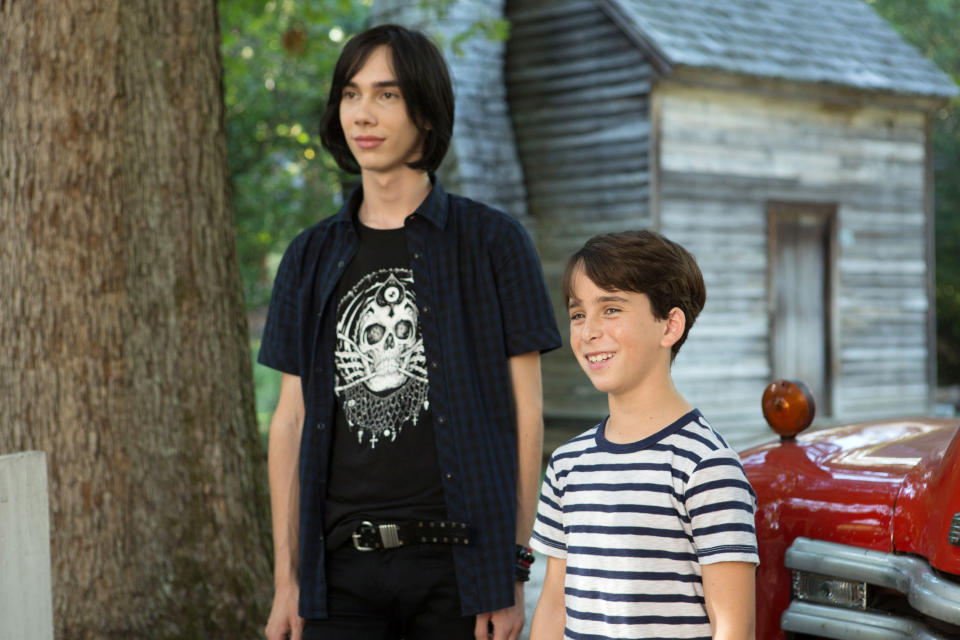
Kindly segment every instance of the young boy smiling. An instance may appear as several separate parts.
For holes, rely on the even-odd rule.
[[[570,342],[574,355],[595,387],[608,395],[609,415],[603,422],[558,448],[552,457],[543,484],[531,546],[548,556],[546,580],[533,620],[531,639],[669,638],[742,639],[754,637],[755,568],[758,559],[754,526],[755,496],[745,477],[737,455],[675,388],[671,376],[671,364],[705,302],[705,285],[695,259],[681,246],[651,231],[636,231],[595,236],[569,260],[562,282],[570,320]]]

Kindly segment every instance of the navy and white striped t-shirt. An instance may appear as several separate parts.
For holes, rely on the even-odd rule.
[[[551,458],[543,484],[531,545],[549,556],[566,559],[565,605],[566,619],[565,639],[580,640],[615,638],[646,639],[711,638],[711,630],[704,603],[700,565],[730,561],[759,563],[754,522],[756,500],[737,455],[695,409],[652,436],[633,443],[615,444],[604,438],[605,421],[558,448]]]

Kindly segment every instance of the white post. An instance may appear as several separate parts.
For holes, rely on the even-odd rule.
[[[24,639],[53,640],[49,515],[46,460],[44,452],[29,452],[0,456],[0,640],[20,640]]]

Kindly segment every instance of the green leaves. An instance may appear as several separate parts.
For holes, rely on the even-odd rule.
[[[233,178],[238,253],[248,308],[263,307],[268,301],[276,259],[297,232],[339,210],[341,194],[340,170],[322,149],[319,137],[319,120],[326,103],[329,80],[343,42],[364,26],[369,4],[337,0],[221,0],[220,5],[229,162]]]
[[[505,41],[509,38],[510,25],[509,21],[504,19],[495,19],[474,22],[468,29],[456,35],[450,42],[450,49],[456,55],[460,57],[465,56],[464,43],[472,37],[480,35],[491,41]]]

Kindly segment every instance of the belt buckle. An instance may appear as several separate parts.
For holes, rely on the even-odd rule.
[[[373,551],[380,548],[386,549],[395,548],[402,545],[399,537],[397,524],[383,524],[376,526],[368,521],[363,521],[359,527],[352,534],[353,545],[357,551]],[[362,539],[365,534],[374,535],[378,535],[380,539],[380,544],[373,546],[368,546]]]
[[[376,531],[373,524],[368,521],[364,521],[352,534],[353,545],[357,551],[375,551],[375,547],[365,545],[361,540],[364,533],[375,533]]]

